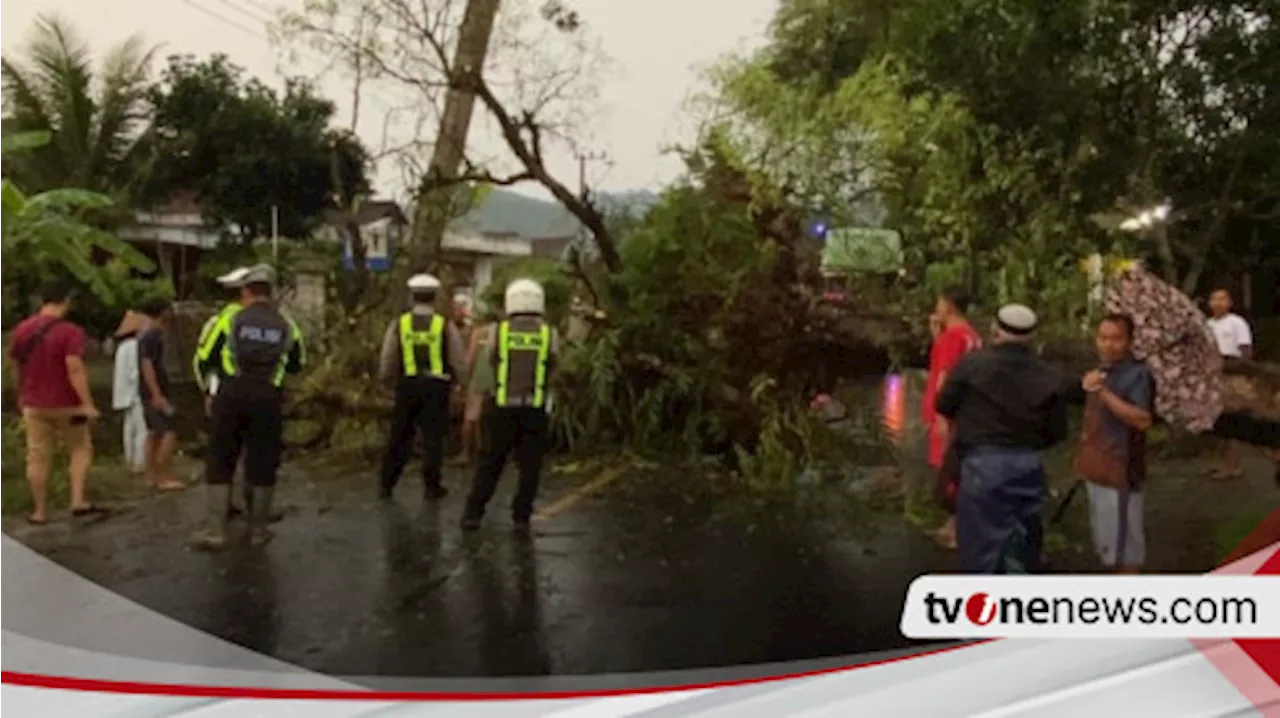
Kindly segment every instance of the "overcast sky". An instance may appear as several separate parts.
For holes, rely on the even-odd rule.
[[[600,111],[592,122],[597,148],[612,157],[612,166],[594,163],[588,176],[593,183],[606,190],[659,187],[679,173],[679,162],[660,154],[661,145],[681,139],[689,124],[680,116],[684,100],[698,82],[698,68],[729,51],[747,49],[759,43],[777,0],[570,0],[614,64],[601,84]],[[281,68],[293,74],[315,75],[324,65],[315,55],[303,56],[296,65],[281,65],[280,55],[267,39],[265,21],[276,6],[302,5],[300,0],[40,0],[8,0],[0,6],[3,49],[6,57],[20,48],[35,16],[54,11],[71,20],[96,50],[109,46],[135,32],[142,32],[149,41],[162,44],[166,54],[187,53],[202,55],[222,52],[251,73],[278,85]],[[396,97],[380,88],[373,97],[366,96],[359,130],[368,145],[380,142],[381,122],[376,119]],[[350,86],[332,74],[321,83],[321,90],[339,104],[340,118],[350,114]],[[567,147],[549,154],[551,167],[572,186],[576,184],[576,165]],[[382,192],[399,190],[394,171],[382,170],[376,183]],[[491,153],[501,148],[488,136],[479,139]],[[540,4],[543,0],[504,0]]]

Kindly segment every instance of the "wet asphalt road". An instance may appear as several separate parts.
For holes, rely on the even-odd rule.
[[[6,526],[20,541],[92,581],[185,624],[314,671],[351,676],[526,676],[656,671],[841,656],[910,645],[897,631],[906,586],[919,574],[952,569],[954,555],[937,548],[895,508],[832,525],[770,506],[737,506],[698,471],[653,470],[629,473],[611,481],[599,472],[546,476],[532,535],[513,535],[507,513],[515,476],[508,474],[493,502],[483,531],[465,536],[457,526],[470,474],[450,469],[446,481],[453,493],[439,504],[422,502],[413,463],[390,506],[375,500],[375,460],[351,465],[286,463],[277,502],[288,512],[275,541],[261,551],[242,546],[214,556],[190,550],[185,542],[203,514],[203,491],[151,498],[104,522],[83,527],[60,521],[38,530]],[[1217,537],[1228,524],[1278,505],[1269,463],[1250,453],[1248,478],[1223,485],[1203,479],[1204,460],[1172,457],[1152,464],[1147,497],[1148,571],[1204,572],[1222,555]],[[1083,500],[1077,500],[1063,525],[1053,529],[1060,545],[1051,551],[1052,570],[1094,571]],[[886,382],[884,416],[899,424],[915,410]],[[1065,449],[1051,463],[1050,478],[1060,490],[1068,486]],[[863,500],[835,491],[817,497],[838,506]]]
[[[124,515],[87,527],[53,527],[24,537],[26,544],[95,582],[174,619],[252,649],[321,672],[343,675],[509,676],[667,670],[835,656],[910,645],[897,631],[905,588],[918,573],[947,565],[951,559],[900,520],[852,538],[793,521],[722,516],[687,490],[690,477],[673,474],[621,479],[583,495],[574,492],[592,477],[549,477],[539,506],[552,509],[527,537],[511,532],[506,510],[515,476],[506,479],[480,532],[464,535],[458,527],[466,475],[451,474],[452,495],[437,504],[421,501],[419,484],[407,477],[390,506],[374,500],[372,475],[318,488],[306,483],[306,473],[294,469],[282,485],[279,502],[289,510],[273,542],[261,551],[242,546],[215,556],[191,551],[184,542],[201,514],[200,491],[143,502]]]

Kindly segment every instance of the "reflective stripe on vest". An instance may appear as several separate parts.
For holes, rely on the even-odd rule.
[[[429,364],[429,375],[437,377],[446,377],[444,369],[444,342],[445,320],[442,314],[432,314],[430,328],[426,331],[415,331],[413,327],[413,313],[404,313],[399,319],[399,339],[402,351],[403,374],[407,377],[414,377],[420,375],[417,360],[417,348],[424,347],[428,348]]]
[[[291,317],[285,316],[290,329],[290,337],[285,350],[281,355],[273,376],[273,384],[278,387],[282,386],[288,366],[290,354],[294,346],[298,346],[299,370],[304,366],[305,358],[305,346],[300,328]]]
[[[226,305],[216,314],[208,320],[202,328],[196,351],[193,357],[192,368],[198,383],[203,384],[204,377],[200,370],[202,364],[211,360],[213,352],[219,337],[229,334],[232,321],[237,313],[243,308],[239,302],[231,302]]]
[[[497,340],[499,359],[495,400],[497,406],[506,407],[509,403],[508,390],[511,352],[537,352],[535,368],[534,394],[531,407],[542,408],[545,398],[546,371],[550,350],[550,326],[544,323],[536,332],[519,332],[511,331],[509,321],[502,321],[499,326]]]

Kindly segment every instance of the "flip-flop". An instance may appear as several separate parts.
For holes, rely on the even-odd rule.
[[[26,519],[28,523],[33,526],[43,526],[47,524],[48,520],[47,519],[37,519],[29,514]]]
[[[1243,477],[1244,475],[1243,470],[1231,471],[1225,471],[1219,470],[1214,472],[1210,475],[1212,480],[1223,482],[1237,480]]]
[[[94,515],[105,515],[107,510],[93,504],[86,506],[72,509],[71,513],[73,517],[79,518]]]
[[[156,484],[152,484],[152,488],[157,492],[166,493],[181,491],[185,490],[186,485],[176,480],[171,480]]]

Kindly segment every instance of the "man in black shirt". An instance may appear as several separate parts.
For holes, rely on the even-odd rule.
[[[1035,314],[1025,306],[1013,304],[1002,308],[993,327],[991,346],[965,356],[947,379],[936,399],[936,410],[953,424],[952,440],[960,463],[960,485],[957,500],[957,539],[962,569],[969,573],[1024,573],[1038,570],[1042,537],[1040,515],[1045,495],[1045,480],[1041,452],[1067,437],[1066,403],[1061,395],[1064,385],[1059,372],[1041,360],[1028,344],[1037,322]]]
[[[241,301],[243,307],[231,320],[229,330],[217,338],[206,360],[199,368],[202,374],[209,372],[216,361],[224,377],[212,405],[212,431],[206,477],[208,485],[208,528],[194,538],[200,548],[219,549],[226,545],[226,508],[231,492],[231,480],[243,450],[245,480],[254,487],[249,517],[252,542],[260,545],[272,537],[267,527],[272,513],[272,502],[282,448],[284,376],[301,370],[304,359],[302,336],[297,324],[278,310],[271,296],[276,273],[269,265],[256,265],[245,275]]]
[[[147,327],[138,338],[139,386],[144,418],[148,433],[146,448],[146,464],[148,480],[155,489],[162,491],[175,491],[183,489],[184,485],[173,476],[173,459],[176,448],[176,432],[174,424],[175,409],[170,399],[170,383],[164,359],[164,337],[172,316],[172,305],[165,299],[153,299],[143,304],[142,311],[147,318]]]

